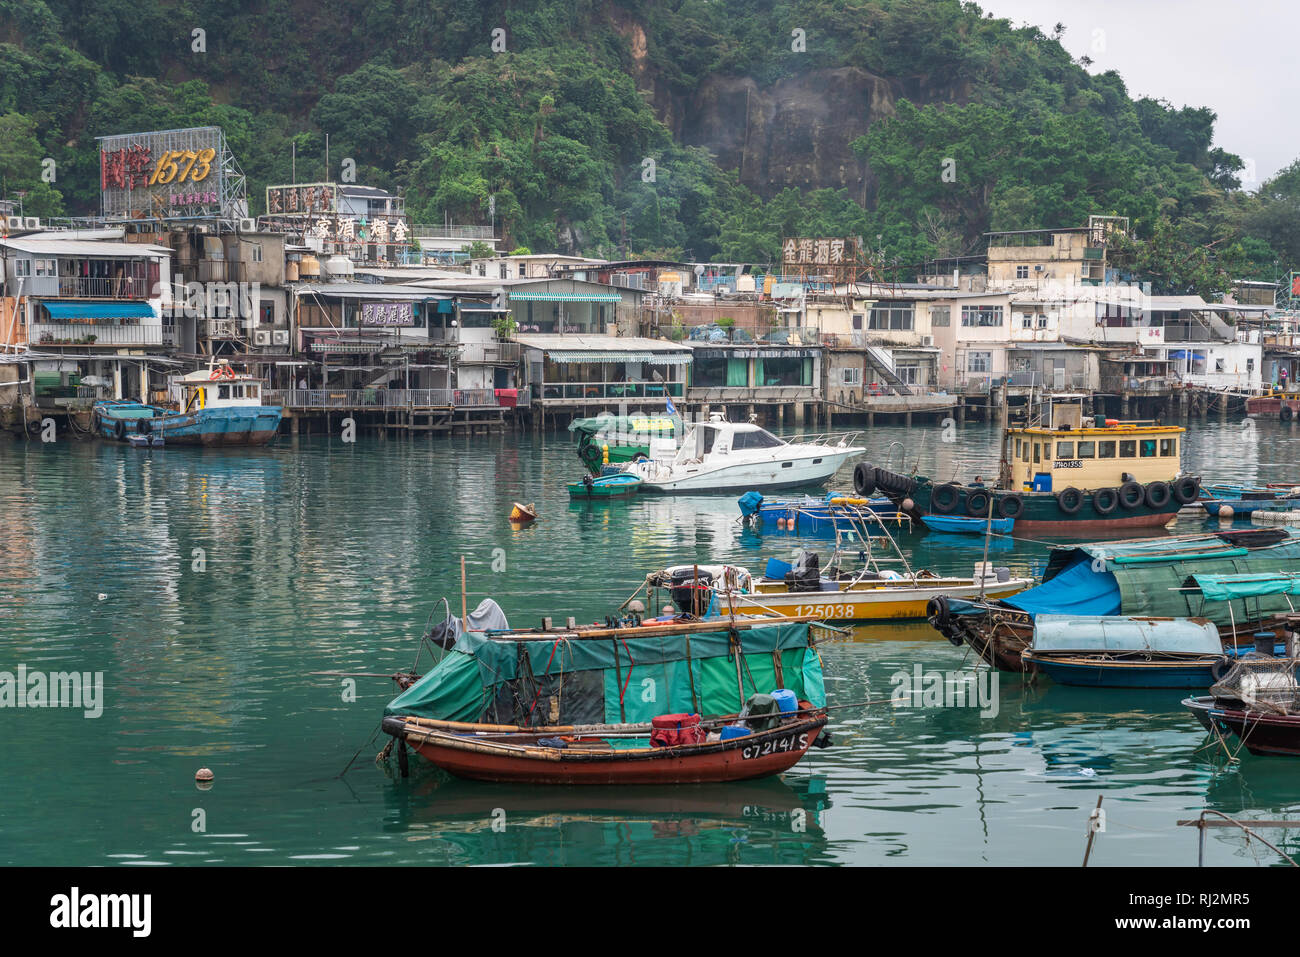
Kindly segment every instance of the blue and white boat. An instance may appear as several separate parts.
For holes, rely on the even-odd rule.
[[[758,531],[781,531],[804,535],[834,537],[837,532],[850,532],[864,527],[886,523],[902,527],[911,525],[911,517],[897,508],[889,499],[882,497],[867,498],[832,492],[823,497],[807,496],[790,499],[768,500],[756,491],[750,491],[737,501],[743,518],[752,523]]]
[[[1210,516],[1222,518],[1249,518],[1254,512],[1279,512],[1300,510],[1300,497],[1281,498],[1277,497],[1266,498],[1202,499],[1200,503]]]
[[[1165,688],[1208,688],[1223,671],[1227,661],[1218,627],[1202,618],[1152,618],[1116,616],[1039,615],[1035,618],[1031,649],[1022,654],[1023,660],[1061,684],[1096,687]]]
[[[281,407],[262,405],[262,381],[250,375],[236,373],[227,363],[188,374],[177,381],[182,390],[183,403],[180,411],[129,400],[96,401],[93,408],[95,434],[103,438],[140,445],[145,444],[131,436],[148,436],[150,445],[254,446],[266,444],[275,436],[282,416]]]
[[[922,515],[921,520],[926,527],[938,532],[978,534],[982,535],[991,528],[993,534],[1010,534],[1014,527],[1015,517],[988,519],[984,518],[946,515]]]

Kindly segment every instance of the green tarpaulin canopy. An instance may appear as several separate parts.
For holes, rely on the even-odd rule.
[[[388,704],[384,712],[438,719],[522,725],[649,722],[652,717],[673,713],[734,714],[750,695],[785,688],[816,706],[825,706],[825,694],[819,657],[808,641],[807,624],[766,624],[736,631],[741,653],[739,668],[725,623],[704,622],[700,627],[721,629],[696,633],[610,638],[578,638],[571,634],[525,640],[488,633],[466,632],[431,671]]]
[[[1300,575],[1265,574],[1198,574],[1191,576],[1196,585],[1200,588],[1205,598],[1214,601],[1228,601],[1250,597],[1273,596],[1300,596]]]

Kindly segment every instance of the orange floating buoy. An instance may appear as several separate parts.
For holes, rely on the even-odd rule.
[[[510,522],[522,524],[533,521],[537,518],[536,508],[534,503],[530,503],[525,505],[515,502],[509,517]]]
[[[786,526],[785,518],[778,518],[777,522],[777,526],[778,530],[784,530]]]
[[[195,775],[195,780],[201,782],[208,782],[214,780],[214,774],[209,768],[200,768]]]

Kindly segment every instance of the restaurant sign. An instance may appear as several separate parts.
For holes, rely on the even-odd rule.
[[[408,302],[372,302],[368,301],[361,304],[360,325],[366,327],[409,327],[414,325],[415,304]]]
[[[782,254],[782,264],[789,266],[825,266],[848,265],[855,263],[863,246],[860,236],[845,238],[788,238],[783,241]]]

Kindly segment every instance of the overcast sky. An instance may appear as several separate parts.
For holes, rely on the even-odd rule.
[[[1066,26],[1062,44],[1073,57],[1088,56],[1094,61],[1089,72],[1118,71],[1132,96],[1162,98],[1176,106],[1209,107],[1217,113],[1215,144],[1241,156],[1255,176],[1253,184],[1243,175],[1243,188],[1252,189],[1300,156],[1300,124],[1288,118],[1296,115],[1300,83],[1296,45],[1300,16],[1298,0],[1026,0],[975,0],[982,9],[1017,26],[1029,21],[1050,35],[1057,21]]]

